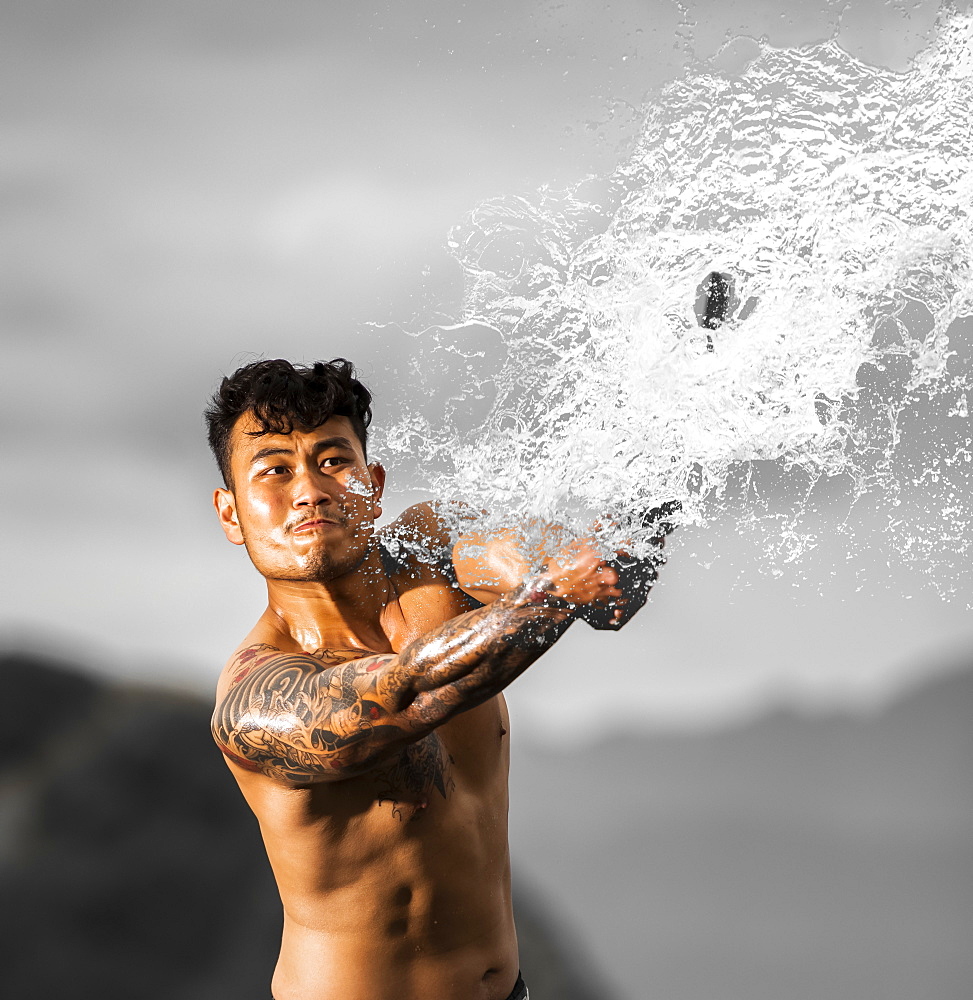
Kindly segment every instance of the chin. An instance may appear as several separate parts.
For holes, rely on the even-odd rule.
[[[306,565],[304,579],[313,582],[325,583],[344,575],[354,567],[354,561],[349,565],[342,565],[331,558],[328,554],[324,554],[322,558],[313,560]]]
[[[263,557],[248,550],[251,560],[258,571],[264,578],[282,581],[327,583],[353,571],[368,557],[369,545],[348,547],[339,545],[337,550],[320,544],[299,554],[285,551],[268,552]]]
[[[338,554],[323,549],[309,553],[300,566],[294,567],[292,575],[284,578],[309,582],[326,583],[346,575],[358,567],[366,553],[350,552]]]

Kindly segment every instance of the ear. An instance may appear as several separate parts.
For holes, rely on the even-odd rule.
[[[381,500],[384,490],[386,479],[386,472],[383,466],[378,462],[368,464],[368,469],[372,486],[373,495],[372,499],[373,503],[373,513],[374,519],[378,519],[382,513]]]
[[[235,499],[231,491],[227,489],[219,488],[214,493],[214,504],[223,530],[228,540],[235,545],[243,545],[244,541],[242,532],[239,523],[236,510]]]

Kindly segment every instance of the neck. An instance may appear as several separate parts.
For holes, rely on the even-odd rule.
[[[306,581],[267,580],[268,592],[268,614],[274,618],[278,627],[282,626],[302,649],[312,651],[323,648],[334,649],[361,649],[379,652],[391,651],[388,635],[383,625],[383,612],[396,601],[396,593],[385,571],[377,548],[372,547],[363,561],[346,574],[326,582]]]

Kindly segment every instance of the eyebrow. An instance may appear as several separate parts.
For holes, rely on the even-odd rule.
[[[293,454],[292,449],[278,448],[264,448],[255,453],[250,460],[250,465],[254,465],[259,461],[270,456],[286,454]]]
[[[312,450],[316,452],[333,448],[341,448],[354,451],[353,443],[345,436],[333,436],[315,442]],[[293,449],[278,447],[267,447],[260,450],[253,455],[250,461],[251,466],[265,458],[277,455],[294,455]]]

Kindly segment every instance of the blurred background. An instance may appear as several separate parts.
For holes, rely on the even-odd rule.
[[[792,47],[832,37],[861,59],[902,71],[933,33],[939,3],[795,0],[565,2],[421,0],[376,6],[318,0],[4,2],[0,11],[4,110],[0,149],[2,392],[3,676],[10,722],[0,737],[0,896],[4,901],[0,983],[6,996],[265,998],[279,932],[278,904],[251,820],[208,738],[208,700],[221,664],[263,608],[262,584],[240,551],[226,544],[209,504],[218,477],[206,449],[200,411],[221,376],[255,357],[353,358],[381,403],[394,395],[414,342],[398,329],[459,298],[460,273],[443,249],[447,232],[484,199],[563,184],[612,168],[637,124],[640,101],[690,68],[745,63],[746,37]],[[973,626],[967,594],[950,601],[895,555],[865,511],[858,531],[865,553],[849,560],[839,539],[801,567],[765,567],[753,543],[716,525],[676,536],[663,579],[642,615],[617,636],[579,629],[508,692],[514,726],[511,831],[525,969],[535,997],[694,1000],[964,1000],[970,996],[973,911]],[[603,703],[591,704],[587,680],[595,668],[607,678]],[[390,516],[421,497],[393,489]]]

